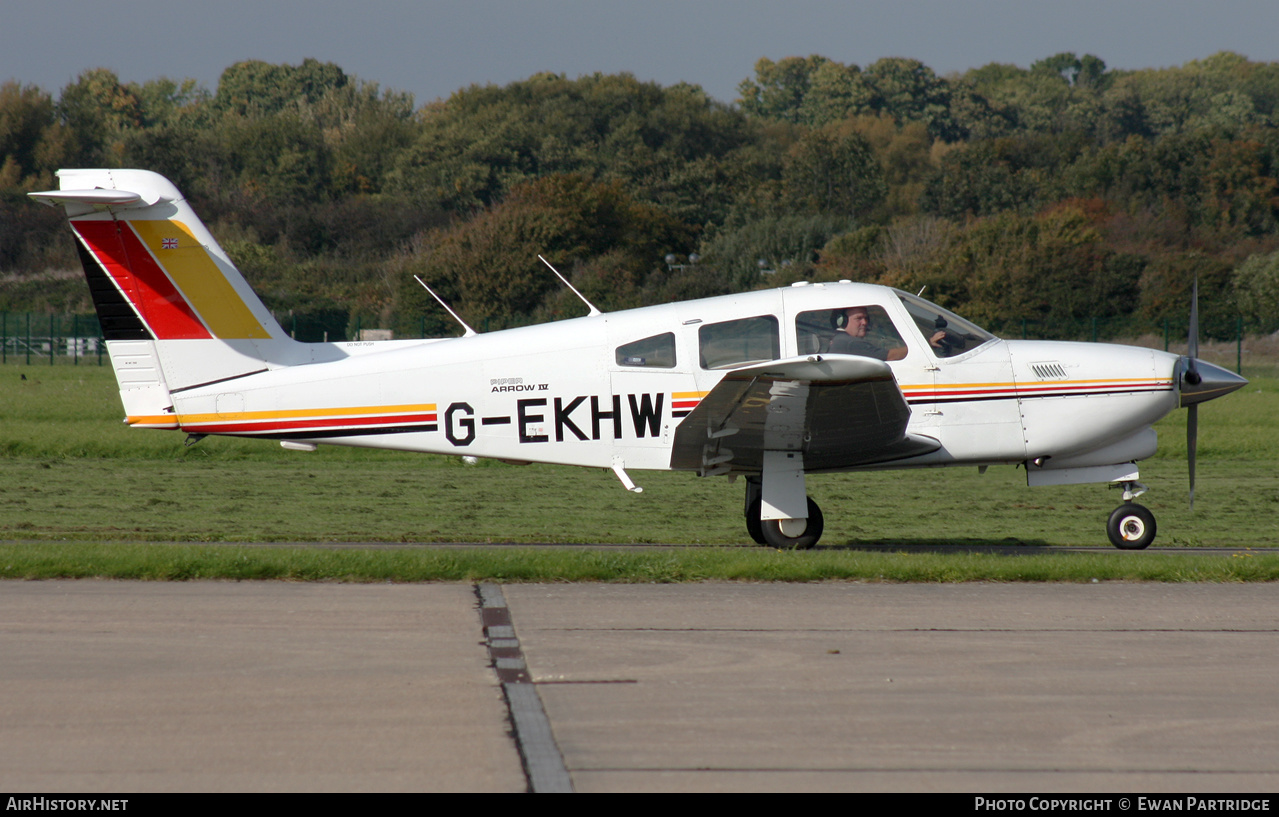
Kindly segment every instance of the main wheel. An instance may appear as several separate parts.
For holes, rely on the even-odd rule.
[[[808,549],[814,546],[820,538],[824,528],[824,519],[819,507],[811,498],[807,498],[808,519],[804,520],[759,520],[761,532],[766,544],[779,549]],[[804,526],[799,530],[792,529],[802,524]],[[759,515],[757,506],[755,513],[757,520]]]
[[[757,499],[750,504],[745,513],[745,521],[748,534],[755,543],[761,545],[768,544],[763,533],[760,515],[761,513],[761,501]]]
[[[1121,549],[1139,550],[1148,547],[1154,540],[1156,533],[1156,522],[1153,513],[1144,506],[1129,502],[1115,509],[1109,517],[1107,528],[1108,537],[1113,545]]]

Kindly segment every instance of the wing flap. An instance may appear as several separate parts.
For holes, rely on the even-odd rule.
[[[941,444],[931,438],[905,433],[911,412],[887,363],[859,356],[827,355],[785,359],[739,368],[728,373],[677,427],[670,466],[677,470],[695,470],[704,474],[759,473],[765,450],[803,452],[805,471],[834,470],[889,461],[935,451]]]

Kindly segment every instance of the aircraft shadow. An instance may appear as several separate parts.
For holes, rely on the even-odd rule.
[[[913,537],[909,539],[848,540],[841,544],[823,545],[820,549],[872,552],[921,552],[950,553],[961,552],[994,553],[1013,555],[1031,555],[1069,552],[1071,548],[1050,545],[1043,540],[997,539],[972,538],[966,539],[922,539]]]

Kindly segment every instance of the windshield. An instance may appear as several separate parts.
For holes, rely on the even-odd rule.
[[[995,338],[992,334],[951,312],[921,298],[899,291],[898,295],[906,309],[937,357],[952,357],[971,350]]]

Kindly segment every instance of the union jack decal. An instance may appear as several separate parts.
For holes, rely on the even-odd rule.
[[[178,238],[163,238],[161,244],[162,249],[178,249]]]

